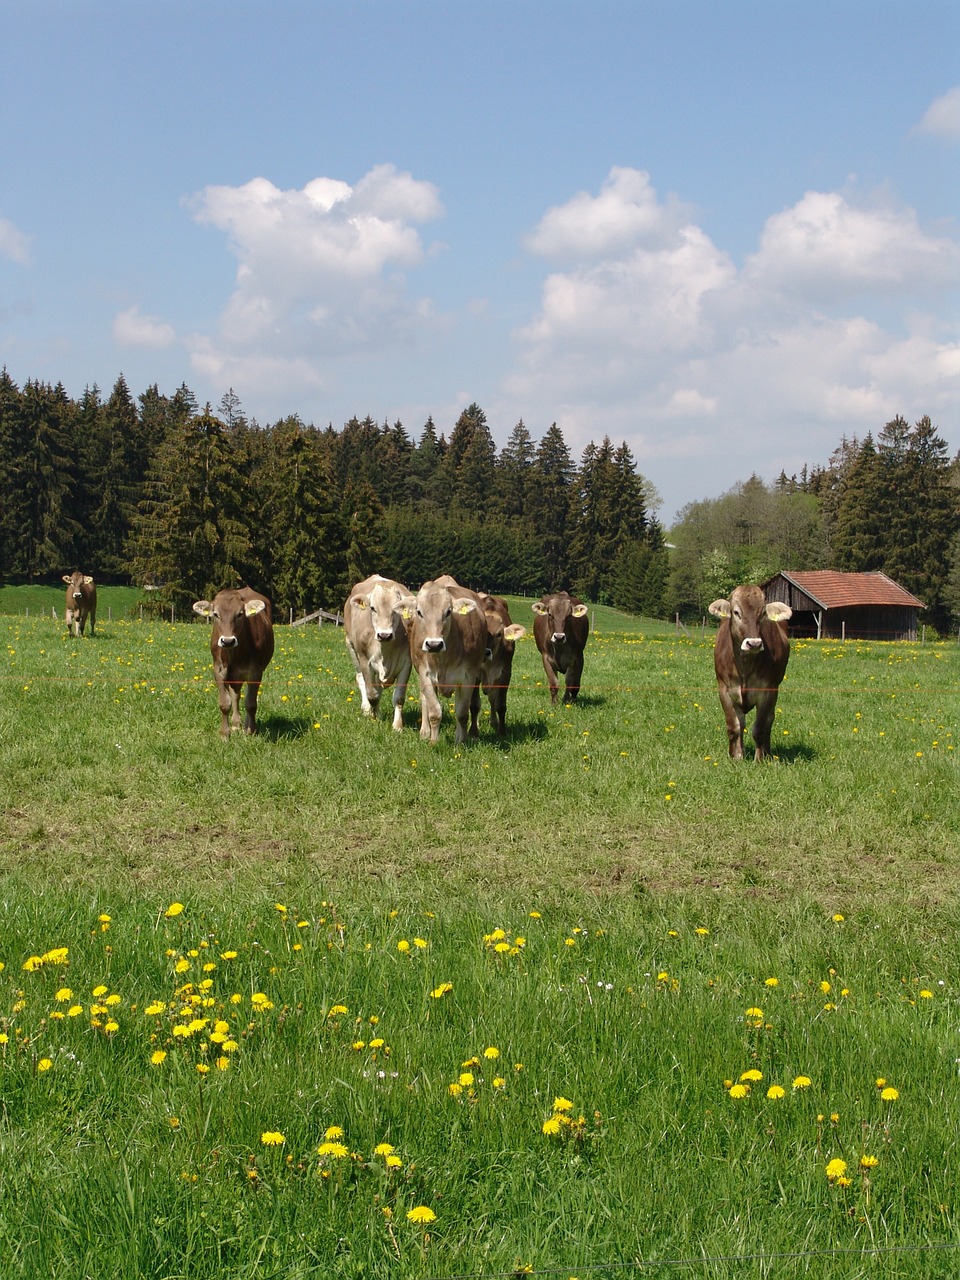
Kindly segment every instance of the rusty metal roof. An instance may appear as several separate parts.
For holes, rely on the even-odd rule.
[[[848,573],[829,570],[783,572],[778,575],[796,587],[824,609],[829,609],[869,605],[927,608],[922,602],[882,572]]]

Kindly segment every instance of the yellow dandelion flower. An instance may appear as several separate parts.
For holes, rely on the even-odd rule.
[[[405,939],[401,939],[397,944],[398,951],[405,954],[411,951],[411,945],[409,941]]]
[[[749,1085],[741,1084],[733,1084],[728,1091],[729,1097],[736,1100],[742,1099],[748,1095],[750,1091]]]
[[[835,913],[832,918],[833,922],[838,923],[844,922],[845,917],[839,913]]]
[[[67,1002],[73,999],[73,991],[67,987],[63,987],[56,992],[55,999],[59,1002]]]
[[[438,999],[453,989],[453,984],[449,982],[443,982],[430,993],[432,998]]]
[[[184,905],[179,902],[174,902],[169,905],[164,914],[166,918],[174,918],[180,915],[184,909]]]
[[[878,1158],[874,1155],[864,1154],[860,1159],[859,1164],[862,1169],[869,1169],[877,1166],[879,1162]]]
[[[489,1060],[494,1060],[500,1057],[500,1050],[494,1046],[489,1046],[483,1051],[483,1057]]]
[[[205,1074],[209,1073],[210,1069],[209,1065],[203,1062],[196,1064],[196,1068],[197,1072],[201,1074]]]
[[[457,1082],[451,1082],[448,1086],[448,1093],[454,1097],[459,1097],[463,1091],[463,1087]]]
[[[741,1074],[740,1081],[757,1082],[763,1079],[762,1072],[757,1069],[749,1069]]]
[[[429,1206],[419,1205],[407,1211],[406,1217],[411,1222],[417,1225],[428,1225],[432,1223],[436,1220],[436,1214]]]
[[[476,1080],[473,1074],[469,1072],[462,1072],[459,1077],[459,1084],[464,1088],[471,1088]]]
[[[328,1013],[328,1017],[343,1015],[348,1014],[348,1007],[342,1004],[334,1004],[330,1009]]]
[[[885,1101],[895,1101],[900,1097],[899,1092],[895,1087],[888,1086],[881,1091],[881,1099]]]
[[[67,1011],[67,1017],[76,1017],[83,1013],[83,1006],[78,1004],[70,1007]]]
[[[702,937],[709,935],[709,929],[704,927],[699,927],[695,929],[695,934]]]
[[[768,1089],[766,1095],[769,1099],[776,1100],[782,1099],[785,1095],[785,1090],[782,1086],[776,1085],[771,1085]]]
[[[834,1181],[846,1174],[847,1164],[843,1159],[835,1158],[828,1163],[825,1170],[826,1175],[829,1180]]]
[[[798,1075],[793,1081],[793,1088],[796,1090],[801,1090],[811,1087],[812,1081],[810,1077],[803,1075]]]
[[[230,1058],[225,1056],[220,1056],[215,1060],[215,1064],[218,1070],[225,1071],[230,1067]]]
[[[46,1072],[52,1068],[53,1064],[52,1059],[45,1057],[38,1060],[36,1068],[37,1072]]]
[[[554,1098],[553,1109],[554,1113],[572,1111],[575,1103],[563,1096],[558,1096]]]
[[[773,988],[779,985],[779,980],[776,976],[772,976],[765,979],[764,985],[768,987]]]
[[[492,1085],[494,1089],[503,1089],[506,1085],[506,1081],[504,1077],[498,1076],[493,1078]]]
[[[329,1142],[338,1140],[343,1138],[344,1132],[341,1126],[333,1125],[327,1128],[325,1132],[325,1140]]]
[[[332,1159],[343,1159],[349,1155],[349,1149],[342,1143],[335,1141],[324,1141],[318,1148],[318,1155],[323,1156],[328,1156]]]
[[[934,994],[931,990],[925,989],[921,989],[918,994],[921,999],[932,999]]]
[[[390,1155],[395,1151],[394,1145],[387,1142],[381,1142],[374,1149],[374,1154],[383,1157]]]
[[[388,1169],[397,1169],[402,1168],[403,1163],[400,1157],[393,1153],[386,1155],[385,1162]]]
[[[542,1131],[545,1135],[552,1136],[559,1134],[562,1128],[562,1119],[559,1115],[554,1115],[545,1120],[542,1125]]]
[[[285,1137],[280,1131],[264,1131],[261,1136],[261,1143],[266,1146],[279,1146],[285,1144]]]
[[[763,1010],[757,1007],[750,1007],[745,1012],[745,1016],[754,1019],[763,1019]]]

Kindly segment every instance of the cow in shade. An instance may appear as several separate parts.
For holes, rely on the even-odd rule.
[[[792,615],[791,607],[778,601],[767,602],[763,590],[755,585],[736,586],[729,599],[716,599],[709,607],[709,613],[722,619],[715,641],[714,660],[720,700],[725,716],[731,758],[742,759],[745,721],[749,710],[757,707],[752,733],[756,746],[755,758],[760,761],[770,753],[771,732],[780,686],[787,668],[790,647],[784,624]]]
[[[90,624],[90,636],[94,637],[97,605],[96,585],[92,576],[76,571],[71,574],[64,574],[62,580],[66,584],[65,617],[68,632],[72,631],[75,637],[83,634],[85,625],[88,619]]]
[[[213,620],[210,644],[222,718],[220,734],[226,741],[232,731],[242,730],[248,734],[255,734],[258,695],[263,674],[273,655],[274,641],[271,604],[266,597],[248,587],[221,590],[212,601],[200,600],[193,604],[194,613]],[[246,683],[242,727],[239,709],[241,691]]]
[[[541,600],[532,605],[534,616],[534,636],[548,680],[552,705],[556,703],[558,692],[558,672],[565,674],[564,703],[574,702],[579,692],[584,662],[584,650],[589,632],[588,608],[583,602],[564,591],[543,596]]]
[[[400,602],[410,596],[407,588],[397,582],[375,574],[354,587],[344,605],[344,629],[347,648],[356,671],[356,679],[361,695],[363,715],[376,719],[383,688],[393,685],[393,729],[400,733],[403,724],[402,715],[412,663],[408,636]]]

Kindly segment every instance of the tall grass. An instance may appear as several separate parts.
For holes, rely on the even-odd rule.
[[[0,1276],[440,1276],[537,1270],[572,1276],[602,1265],[698,1260],[701,1275],[948,1276],[957,1268],[957,829],[956,709],[960,660],[956,647],[796,643],[774,731],[778,762],[731,764],[706,637],[679,637],[597,610],[579,705],[552,709],[532,640],[519,642],[504,743],[483,722],[480,742],[457,750],[448,716],[435,749],[419,741],[415,683],[402,736],[364,720],[341,634],[332,628],[282,629],[261,700],[261,736],[221,743],[205,628],[114,620],[91,642],[34,617],[0,621],[0,766],[4,932],[1,950]],[[806,1254],[776,1267],[771,1254]]]

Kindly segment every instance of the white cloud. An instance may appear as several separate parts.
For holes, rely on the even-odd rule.
[[[655,246],[665,244],[684,219],[681,208],[673,205],[664,206],[659,203],[648,173],[630,168],[613,167],[597,197],[581,191],[564,205],[551,208],[525,242],[531,252],[553,259],[594,259],[620,253],[640,244]]]
[[[136,305],[116,314],[113,324],[113,337],[120,345],[132,347],[159,349],[171,346],[176,341],[176,333],[172,326],[155,317],[142,315]]]
[[[769,218],[762,233],[759,251],[748,260],[744,277],[757,288],[774,288],[803,297],[816,296],[828,301],[858,288],[881,292],[921,289],[960,279],[960,246],[948,239],[928,236],[920,228],[913,210],[885,208],[863,209],[854,207],[836,192],[807,192],[797,204]]]
[[[192,201],[196,220],[226,232],[238,262],[235,290],[223,313],[217,341],[229,356],[268,346],[273,354],[315,359],[390,343],[423,314],[422,308],[406,299],[404,272],[421,264],[426,251],[415,225],[441,217],[443,210],[435,187],[389,165],[379,165],[355,185],[320,176],[300,190],[281,190],[261,176],[239,187],[209,186]]]
[[[20,265],[26,266],[30,264],[29,238],[7,219],[0,217],[0,255]]]
[[[614,169],[595,199],[581,193],[546,214],[526,244],[538,253],[568,256],[567,264],[545,276],[538,312],[515,333],[515,368],[503,386],[505,402],[521,406],[525,421],[558,421],[574,454],[602,434],[627,441],[643,469],[671,499],[705,476],[704,491],[713,495],[754,471],[769,476],[826,460],[842,434],[875,432],[897,413],[932,416],[947,426],[960,412],[960,337],[945,305],[960,274],[960,244],[924,231],[913,210],[886,203],[861,208],[841,193],[808,192],[792,207],[771,216],[761,230],[758,247],[741,267],[696,224],[657,202],[647,174]]]
[[[917,127],[917,132],[932,135],[951,141],[960,140],[960,85],[952,88],[932,102]]]

